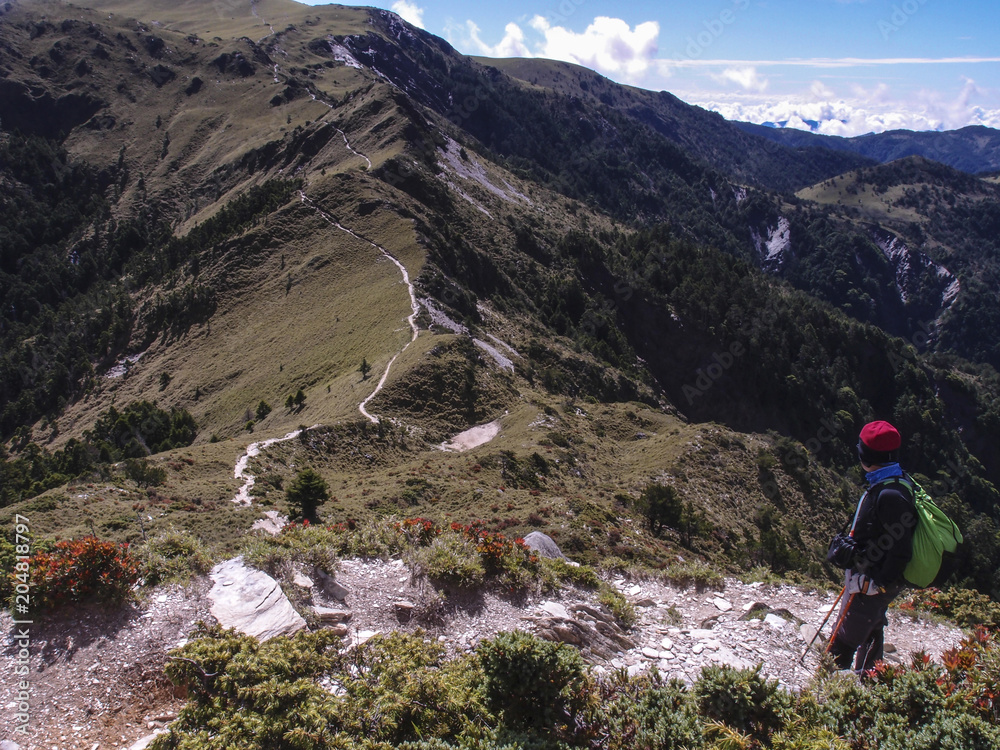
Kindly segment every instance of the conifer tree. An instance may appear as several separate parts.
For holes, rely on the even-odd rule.
[[[312,523],[318,522],[317,512],[318,506],[325,502],[329,497],[328,486],[326,482],[316,471],[308,467],[299,472],[286,493],[286,497],[292,518],[300,517]]]

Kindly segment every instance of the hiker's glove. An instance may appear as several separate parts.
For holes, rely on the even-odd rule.
[[[856,545],[852,537],[846,534],[838,534],[833,539],[830,544],[827,556],[827,561],[842,569],[848,569],[852,564],[856,549]]]
[[[852,594],[875,595],[884,593],[884,589],[880,587],[869,577],[863,574],[851,572],[848,576],[847,587],[848,593]]]

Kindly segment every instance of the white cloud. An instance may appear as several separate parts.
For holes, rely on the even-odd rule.
[[[988,57],[906,58],[867,58],[846,57],[842,58],[793,58],[770,60],[702,59],[693,58],[663,59],[655,61],[659,66],[666,68],[719,67],[735,67],[751,65],[762,67],[783,67],[781,66],[828,68],[859,67],[890,66],[898,65],[971,64],[994,63],[1000,62],[1000,57]]]
[[[491,47],[478,38],[478,29],[476,29],[476,40],[484,55],[497,58],[520,57],[534,57],[526,45],[524,31],[515,23],[511,22],[506,25],[504,38],[496,45]],[[470,27],[476,27],[470,20],[468,23]]]
[[[638,24],[633,30],[624,20],[607,17],[598,17],[580,34],[558,25],[554,26],[542,16],[536,16],[528,23],[535,39],[529,42],[525,30],[515,23],[508,23],[502,40],[493,46],[483,39],[479,28],[471,19],[463,26],[449,25],[446,32],[450,41],[460,48],[475,50],[479,54],[494,57],[536,57],[554,59],[583,65],[621,80],[639,81],[653,64],[657,53],[658,23],[652,21]]]
[[[766,90],[769,84],[768,79],[760,77],[756,69],[752,66],[746,66],[742,67],[737,67],[727,68],[720,74],[711,75],[713,79],[721,83],[732,82],[737,84],[743,89],[747,91],[762,92]]]
[[[851,90],[855,99],[871,104],[884,104],[890,101],[890,91],[888,86],[884,83],[879,83],[873,89],[868,89],[857,83],[851,84]]]
[[[821,81],[815,79],[810,86],[810,93],[814,99],[829,99],[834,97],[835,93]]]
[[[784,127],[806,130],[822,134],[848,137],[897,129],[918,130],[946,130],[977,124],[1000,129],[1000,109],[988,109],[972,104],[975,83],[970,81],[956,98],[950,101],[942,101],[931,95],[922,102],[910,103],[891,100],[884,85],[876,87],[882,101],[868,100],[824,99],[810,100],[805,98],[780,100],[769,96],[737,95],[705,101],[687,100],[704,108],[718,112],[730,120],[758,123],[784,123]]]
[[[603,16],[596,17],[583,33],[577,33],[560,26],[552,26],[544,17],[536,15],[529,24],[545,38],[536,49],[537,56],[577,63],[610,75],[618,76],[630,80],[638,80],[648,71],[654,62],[658,49],[659,23],[652,21],[637,24],[634,31],[625,20]]]
[[[410,0],[396,0],[391,6],[391,10],[408,22],[417,27],[424,28],[423,17],[424,9],[418,6]]]

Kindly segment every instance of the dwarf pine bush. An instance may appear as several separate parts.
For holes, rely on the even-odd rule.
[[[212,568],[212,561],[204,544],[196,537],[185,532],[173,530],[153,537],[136,552],[145,585],[150,586],[166,582],[184,583],[195,575],[204,575]]]
[[[566,645],[544,641],[525,632],[499,633],[494,639],[481,643],[477,651],[484,677],[483,690],[486,705],[492,712],[502,715],[505,722],[512,727],[564,731],[573,724],[575,716],[584,709],[593,692],[578,650]]]
[[[724,666],[706,667],[692,688],[653,673],[632,677],[621,671],[599,678],[592,677],[577,650],[521,632],[503,633],[481,643],[474,653],[447,660],[442,646],[420,632],[375,637],[358,648],[341,650],[341,640],[326,630],[273,639],[264,643],[231,631],[202,627],[187,645],[171,653],[165,670],[172,681],[187,688],[189,700],[168,732],[155,740],[154,750],[497,750],[630,750],[634,748],[817,750],[995,750],[1000,744],[996,685],[1000,683],[1000,653],[995,635],[980,631],[947,655],[943,666],[917,659],[913,666],[880,666],[865,683],[834,676],[794,696],[755,669],[739,670]]]

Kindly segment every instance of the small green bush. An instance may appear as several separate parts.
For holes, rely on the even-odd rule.
[[[568,582],[581,588],[594,589],[599,588],[602,582],[594,569],[586,565],[574,566],[559,558],[542,560],[542,566],[560,582]]]
[[[463,587],[471,587],[481,585],[484,580],[486,571],[475,544],[467,539],[455,534],[446,534],[435,539],[429,546],[418,549],[413,557],[420,570],[431,579],[439,583]]]
[[[513,728],[545,729],[565,733],[573,725],[575,716],[587,706],[590,683],[579,652],[566,644],[548,642],[522,631],[499,633],[494,639],[482,642],[476,651],[484,677],[482,688],[486,707],[495,714],[502,714],[506,723]]]
[[[657,673],[631,678],[619,676],[610,683],[601,684],[601,726],[605,727],[608,739],[607,750],[631,750],[635,748],[692,748],[701,746],[702,734],[699,720],[684,684],[678,680],[664,681]]]
[[[598,597],[598,601],[608,609],[624,629],[630,629],[637,621],[637,615],[633,606],[621,593],[611,586],[606,585],[602,585]]]
[[[699,590],[710,589],[722,590],[725,586],[723,575],[703,561],[695,560],[687,562],[680,562],[674,563],[663,569],[661,576],[667,581],[681,587],[692,586]]]
[[[155,536],[136,551],[141,573],[146,585],[154,586],[163,583],[184,583],[193,576],[207,574],[212,566],[212,560],[205,546],[196,536],[180,531],[171,531]]]
[[[245,563],[278,578],[287,571],[290,565],[297,564],[319,569],[331,575],[335,573],[340,553],[346,546],[345,541],[346,531],[337,526],[328,527],[308,524],[298,525],[286,525],[278,535],[256,534],[245,536],[241,550]]]
[[[335,734],[336,718],[332,696],[317,683],[317,679],[333,670],[337,662],[340,639],[327,630],[274,638],[262,644],[254,638],[216,627],[199,629],[190,643],[170,654],[165,671],[170,681],[187,689],[189,700],[167,732],[156,738],[151,746],[152,750],[208,750],[212,748],[261,748],[317,750],[337,746],[330,744]]]
[[[0,537],[0,601],[5,605],[9,602],[14,592],[14,585],[16,580],[11,574],[16,571],[16,564],[17,550],[14,544],[4,535]]]
[[[747,735],[760,744],[765,744],[771,735],[782,730],[793,714],[794,701],[791,696],[780,689],[777,682],[767,680],[760,675],[760,667],[750,670],[738,670],[726,665],[712,665],[703,668],[701,675],[694,688],[694,697],[700,716],[718,722]]]

